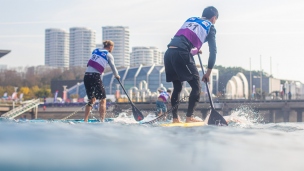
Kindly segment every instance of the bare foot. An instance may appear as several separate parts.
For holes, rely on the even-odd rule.
[[[178,119],[180,118],[173,118],[173,123],[183,123]]]
[[[197,122],[203,122],[203,120],[197,119],[193,117],[187,117],[186,119],[186,123]]]
[[[104,118],[100,118],[100,122],[105,122],[105,119]]]

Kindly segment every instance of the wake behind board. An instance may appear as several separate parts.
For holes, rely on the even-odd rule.
[[[182,122],[184,123],[170,123],[160,124],[160,126],[165,127],[194,127],[200,126],[204,126],[208,125],[204,122],[196,122],[186,123]]]

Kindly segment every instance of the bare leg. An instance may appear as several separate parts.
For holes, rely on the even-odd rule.
[[[100,121],[103,122],[104,122],[106,111],[106,99],[101,99],[100,102],[99,112],[100,114]]]
[[[85,107],[85,114],[84,121],[87,122],[88,122],[88,120],[89,114],[92,108],[91,106],[87,105]]]
[[[94,97],[93,99],[89,100],[89,102],[85,107],[85,114],[84,121],[87,122],[88,122],[88,120],[89,114],[92,108],[92,107],[96,100]]]
[[[160,109],[160,113],[159,111],[158,116],[161,116],[162,115],[162,111]]]

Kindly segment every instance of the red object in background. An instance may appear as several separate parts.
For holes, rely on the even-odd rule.
[[[115,93],[115,97],[117,100],[120,96],[120,91],[118,90],[117,89]]]
[[[78,102],[84,102],[84,98],[78,98]]]
[[[63,100],[66,101],[67,99],[67,92],[65,91],[63,91]]]
[[[17,99],[17,93],[15,91],[12,95],[12,99],[15,99],[13,100]]]

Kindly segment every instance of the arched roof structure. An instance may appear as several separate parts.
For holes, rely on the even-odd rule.
[[[240,72],[236,75],[241,79],[241,80],[243,84],[243,92],[244,98],[248,99],[246,98],[248,98],[249,90],[249,86],[248,81],[244,74]]]
[[[235,93],[236,97],[242,97],[243,95],[243,86],[242,82],[240,78],[236,76],[234,76],[230,79],[235,83],[236,87],[236,95]]]
[[[228,82],[226,86],[226,94],[227,98],[248,98],[249,90],[248,80],[247,79],[243,73],[239,72],[239,73],[231,78]]]
[[[234,98],[234,96],[236,93],[236,87],[235,83],[231,80],[230,79],[227,83],[226,88],[226,98],[227,98],[229,99]]]
[[[117,71],[121,78],[120,80],[122,84],[127,92],[133,87],[141,88],[147,87],[147,92],[151,92],[153,95],[153,92],[157,91],[158,87],[162,84],[166,89],[173,89],[173,85],[172,82],[166,82],[165,66],[161,65],[155,65],[145,66],[141,65],[136,67],[128,67]],[[124,93],[118,81],[114,78],[112,71],[106,73],[101,76],[104,87],[107,94],[115,94],[118,87],[122,95]],[[82,98],[86,96],[85,88],[83,82],[79,84],[74,86],[67,89],[67,98],[72,94],[79,94],[79,98]],[[213,88],[212,84],[214,84],[211,77],[209,88],[211,92]],[[197,68],[201,79],[203,75],[200,68]],[[190,85],[185,81],[185,88],[190,88]],[[202,83],[202,91],[206,90],[204,82]],[[216,71],[216,69],[213,70]]]
[[[129,67],[119,70],[118,73],[119,74],[121,78],[121,82],[125,89],[127,91],[134,87],[140,87],[140,84],[147,84],[147,88],[153,92],[158,88],[161,84],[168,89],[169,88],[173,88],[173,86],[171,82],[166,82],[165,70],[163,65],[157,65],[143,66],[141,65],[137,67]],[[119,83],[114,77],[112,72],[104,73],[101,77],[107,94],[115,94],[117,88],[118,86],[120,91],[124,94],[122,89],[119,84]],[[80,98],[86,97],[86,93],[85,88],[83,82],[79,84],[67,89],[68,98],[71,94],[77,94],[77,90]]]

